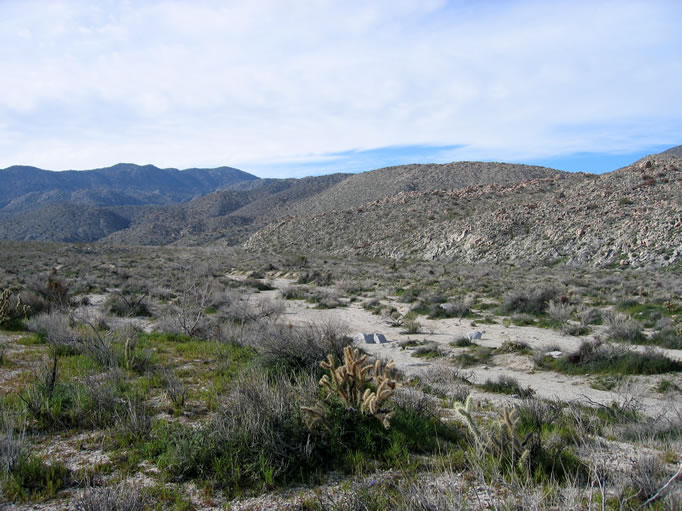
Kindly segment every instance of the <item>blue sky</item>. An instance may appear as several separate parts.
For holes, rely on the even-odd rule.
[[[619,168],[643,156],[682,143],[682,3],[678,1],[527,1],[355,0],[152,1],[0,0],[0,169],[18,163],[59,170],[104,167],[121,161],[178,168],[231,165],[267,178],[367,170],[401,163],[470,160],[524,162],[575,171],[602,172]]]

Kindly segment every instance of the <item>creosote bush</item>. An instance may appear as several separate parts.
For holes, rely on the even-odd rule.
[[[504,301],[502,307],[503,312],[508,313],[515,313],[539,315],[543,314],[549,306],[550,301],[554,300],[560,295],[560,291],[554,287],[546,287],[542,287],[523,289],[510,292],[504,297]]]
[[[642,332],[642,326],[639,322],[624,314],[620,313],[610,313],[605,315],[605,321],[608,326],[608,333],[611,339],[624,342],[637,343],[645,338],[644,334]]]
[[[339,360],[343,358],[344,349],[352,343],[352,339],[347,336],[347,328],[339,323],[330,322],[319,324],[314,323],[304,326],[283,325],[272,323],[264,325],[260,324],[257,328],[249,331],[241,341],[264,354],[267,362],[273,365],[284,366],[294,369],[304,369],[310,371],[319,371],[319,361],[325,359],[329,353]]]

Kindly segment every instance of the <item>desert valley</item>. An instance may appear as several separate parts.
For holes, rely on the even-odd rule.
[[[195,509],[381,510],[386,509],[681,509],[682,499],[682,145],[605,174],[570,173],[539,166],[482,162],[395,166],[362,173],[265,180],[231,167],[181,170],[123,164],[99,170],[60,173],[14,166],[0,172],[0,509],[76,509],[80,510]]]

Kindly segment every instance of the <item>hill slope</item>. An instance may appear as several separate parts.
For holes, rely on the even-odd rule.
[[[248,236],[272,221],[288,214],[289,209],[299,201],[315,195],[347,178],[345,174],[293,179],[270,180],[248,191],[221,191],[197,198],[187,203],[173,206],[149,208],[132,220],[130,226],[114,233],[102,240],[108,243],[151,245],[175,244],[180,245],[200,245],[219,240],[231,245],[244,241]]]
[[[303,215],[356,207],[366,203],[403,192],[420,192],[442,189],[456,189],[474,185],[515,183],[531,179],[553,176],[562,172],[543,167],[515,164],[480,162],[454,162],[446,164],[415,164],[389,167],[353,175],[337,185],[299,204],[292,210],[292,214]]]
[[[673,156],[677,157],[682,158],[682,145],[678,145],[660,153],[662,155],[669,156]]]
[[[245,245],[248,249],[278,252],[292,251],[306,253],[316,246],[326,253],[339,255],[350,254],[397,258],[446,259],[468,262],[525,262],[542,263],[561,261],[601,265],[664,266],[682,259],[682,160],[667,155],[658,155],[611,173],[599,175],[557,173],[522,183],[504,185],[488,184],[461,189],[418,192],[403,192],[356,207],[309,216],[289,218],[270,225],[252,236]]]

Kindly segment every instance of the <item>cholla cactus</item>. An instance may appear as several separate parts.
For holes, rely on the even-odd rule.
[[[329,372],[320,379],[320,385],[327,393],[327,398],[336,394],[349,408],[367,415],[373,415],[388,429],[394,412],[382,407],[395,392],[396,382],[390,376],[390,372],[394,365],[392,359],[383,369],[381,361],[377,360],[374,365],[370,364],[365,365],[367,355],[360,356],[359,351],[348,346],[344,350],[344,364],[336,367],[333,356],[329,355],[320,365]],[[301,407],[304,413],[307,426],[311,429],[319,424],[328,428],[326,423],[327,409],[322,402],[318,402],[314,407]],[[375,392],[367,386],[372,383],[376,386]]]
[[[8,287],[0,293],[0,325],[17,316],[26,316],[29,311],[29,307],[21,304],[21,299],[18,295],[15,301],[12,300],[12,292]]]
[[[471,394],[469,394],[464,403],[460,402],[455,402],[455,411],[463,418],[465,423],[472,434],[478,446],[480,446],[481,436],[480,432],[471,414],[473,403],[473,399]]]
[[[511,469],[516,469],[522,472],[529,472],[532,452],[532,441],[535,436],[531,433],[521,440],[517,429],[519,418],[516,411],[505,407],[501,418],[482,432],[472,415],[473,400],[470,394],[464,403],[455,403],[455,409],[465,423],[475,440],[476,448],[479,453],[484,452],[492,455]]]

